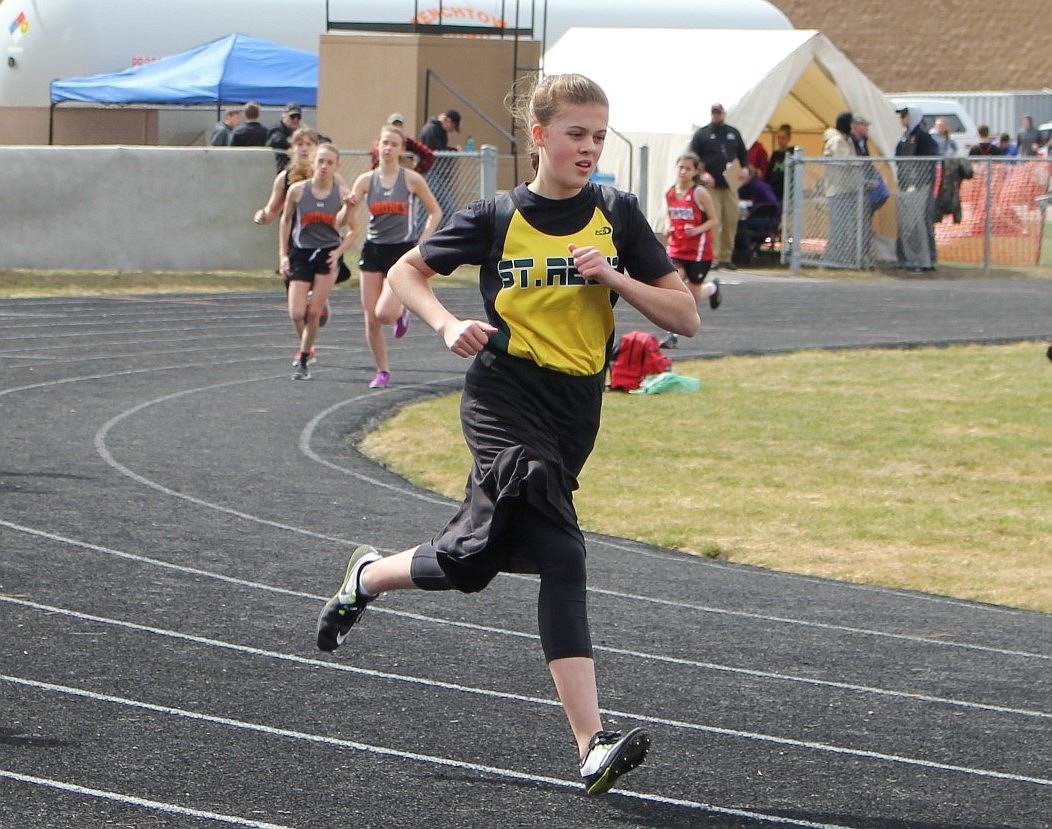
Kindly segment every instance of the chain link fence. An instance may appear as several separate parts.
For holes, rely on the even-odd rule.
[[[424,176],[443,211],[442,225],[446,224],[454,212],[463,208],[474,200],[495,195],[496,170],[497,156],[494,148],[484,147],[478,152],[438,152],[433,165]],[[341,151],[340,172],[350,186],[360,174],[371,171],[371,156],[369,151]],[[407,156],[406,164],[411,165],[415,163],[415,157]],[[368,214],[362,207],[362,221],[367,221]]]
[[[1017,266],[1052,264],[1052,233],[1044,220],[1052,163],[1045,159],[978,157],[959,159],[873,157],[853,159],[807,158],[798,152],[787,165],[781,241],[781,261],[796,270],[803,266],[854,269],[895,266],[914,272],[934,269],[939,262],[990,266]]]

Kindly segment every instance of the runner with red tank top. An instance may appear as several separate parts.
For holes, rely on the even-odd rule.
[[[666,198],[669,227],[667,242],[668,255],[697,302],[707,297],[711,308],[716,309],[722,301],[718,279],[705,282],[713,261],[713,247],[712,232],[719,222],[712,198],[701,182],[704,169],[699,157],[690,151],[677,158],[677,182],[666,191]],[[679,338],[673,333],[668,333],[659,345],[663,348],[675,348]]]
[[[697,263],[702,266],[703,275],[708,273],[713,257],[712,235],[709,229],[697,235],[689,233],[686,229],[704,226],[708,219],[708,215],[699,202],[695,191],[703,186],[695,184],[686,192],[677,191],[677,184],[670,187],[666,194],[666,198],[670,227],[667,249],[670,258],[687,263]]]

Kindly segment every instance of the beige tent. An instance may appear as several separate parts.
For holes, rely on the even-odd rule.
[[[674,179],[675,158],[686,148],[696,127],[708,122],[711,103],[721,102],[727,110],[727,122],[739,129],[747,146],[759,139],[770,149],[770,136],[780,123],[792,124],[795,143],[804,146],[808,155],[820,153],[822,131],[832,126],[838,113],[849,110],[870,119],[871,154],[892,155],[901,131],[899,120],[883,93],[822,34],[814,30],[752,30],[572,28],[544,55],[545,74],[579,72],[601,83],[611,101],[610,126],[617,133],[608,136],[599,172],[613,175],[619,187],[640,191],[639,149],[643,144],[649,147],[648,184],[640,199],[651,222],[660,228],[665,216],[664,192]]]

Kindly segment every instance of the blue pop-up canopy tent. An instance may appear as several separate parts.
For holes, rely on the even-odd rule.
[[[250,100],[265,105],[279,105],[294,101],[303,106],[316,107],[318,80],[318,55],[242,34],[233,34],[187,51],[121,71],[53,81],[50,86],[52,103],[70,102],[109,104],[202,105],[241,104]]]

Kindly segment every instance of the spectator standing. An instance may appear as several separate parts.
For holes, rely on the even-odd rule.
[[[938,155],[945,157],[956,157],[958,149],[956,142],[951,138],[948,122],[945,117],[936,117],[931,133],[935,141],[938,149]]]
[[[1016,141],[1019,156],[1024,157],[1029,157],[1036,156],[1041,145],[1039,132],[1035,127],[1031,115],[1023,115],[1021,119],[1021,128],[1017,136]]]
[[[766,149],[760,141],[755,141],[748,151],[748,166],[751,167],[756,174],[765,179],[769,166],[770,157]]]
[[[275,160],[278,173],[288,166],[290,159],[288,153],[291,136],[302,124],[302,109],[297,103],[288,103],[283,110],[279,124],[271,128],[267,134],[265,145],[275,150]]]
[[[256,102],[247,102],[243,108],[243,114],[244,122],[237,128],[233,132],[230,139],[230,146],[246,147],[259,146],[265,146],[267,137],[267,129],[259,122],[260,108]]]
[[[455,355],[474,358],[465,377],[460,422],[474,461],[463,502],[446,526],[430,540],[386,557],[364,544],[353,552],[339,588],[320,613],[317,634],[318,648],[329,652],[339,646],[370,602],[387,590],[481,591],[502,571],[538,574],[537,617],[542,650],[576,745],[582,783],[590,796],[607,792],[619,777],[644,761],[651,738],[641,727],[623,734],[603,729],[587,609],[586,544],[573,503],[573,491],[598,434],[610,340],[614,331],[613,304],[619,296],[659,327],[692,337],[700,325],[695,304],[632,195],[590,183],[607,135],[609,109],[605,92],[580,75],[553,75],[540,79],[519,122],[526,124],[538,170],[533,180],[496,199],[480,200],[456,214],[449,226],[403,256],[389,272],[393,289]],[[459,319],[444,306],[430,284],[435,273],[447,274],[464,264],[478,264],[486,315],[481,319]],[[522,279],[501,276],[500,263],[510,255],[521,257]],[[558,261],[565,278],[552,280],[551,263]]]
[[[822,260],[830,267],[847,267],[858,263],[858,227],[856,219],[862,194],[860,168],[853,160],[857,154],[852,138],[853,113],[843,112],[837,116],[834,127],[827,129],[823,135],[823,156],[832,160],[824,166],[824,191],[827,199],[829,219],[829,236]]]
[[[405,133],[404,116],[397,112],[391,114],[388,118],[386,124],[395,127],[403,133],[406,151],[413,154],[416,159],[413,169],[424,176],[434,163],[435,159],[434,153],[430,147],[413,138]],[[371,151],[371,169],[376,169],[379,164],[379,147],[378,142],[374,142]]]
[[[461,116],[457,110],[451,109],[430,119],[420,134],[420,142],[427,146],[434,151],[445,151],[456,148],[449,145],[449,132],[460,132]]]
[[[854,147],[855,154],[861,156],[870,156],[868,143],[869,135],[869,120],[860,115],[852,115],[851,131],[849,137]]]
[[[737,160],[741,166],[739,177],[747,176],[748,156],[747,148],[738,130],[725,122],[726,114],[723,104],[715,103],[711,105],[711,122],[697,130],[691,140],[690,149],[700,158],[705,169],[714,178],[713,198],[719,223],[714,246],[713,269],[717,269],[721,263],[729,270],[736,270],[732,257],[739,216],[739,206],[737,190],[741,180],[729,182],[726,176],[728,166]]]
[[[431,118],[420,134],[419,142],[437,153],[446,152],[458,148],[450,145],[449,138],[450,133],[459,132],[461,123],[461,115],[456,109],[450,109],[437,116]],[[438,158],[426,177],[430,188],[441,208],[444,221],[448,221],[454,211],[455,207],[451,184],[453,167],[453,158]]]
[[[771,154],[765,179],[775,192],[780,202],[784,199],[784,181],[787,156],[791,150],[790,143],[792,135],[792,130],[790,124],[786,123],[779,126],[775,134],[774,141],[775,147]]]
[[[978,136],[978,141],[969,151],[969,155],[974,156],[999,156],[1003,154],[1001,149],[992,141],[990,134],[990,127],[984,124],[979,126],[977,130]]]
[[[231,142],[231,137],[234,131],[241,123],[241,109],[233,106],[225,111],[222,119],[214,128],[209,140],[209,146],[229,146]]]
[[[1002,155],[1007,156],[1014,157],[1019,155],[1019,148],[1017,143],[1012,141],[1011,135],[1006,132],[1000,134],[998,145],[1002,151]]]
[[[886,183],[872,162],[866,161],[861,168],[861,180],[864,189],[861,244],[862,264],[867,265],[873,261],[873,213],[883,205],[890,196]],[[856,156],[867,157],[871,155],[868,143],[869,135],[869,122],[865,117],[855,114],[852,119],[851,133],[850,137]]]
[[[898,190],[896,201],[898,231],[896,250],[899,267],[914,273],[934,271],[937,260],[934,233],[935,212],[934,189],[938,152],[936,142],[924,127],[923,110],[918,107],[908,107],[897,111],[905,130],[896,147],[895,154],[897,158],[925,159],[898,164]]]

